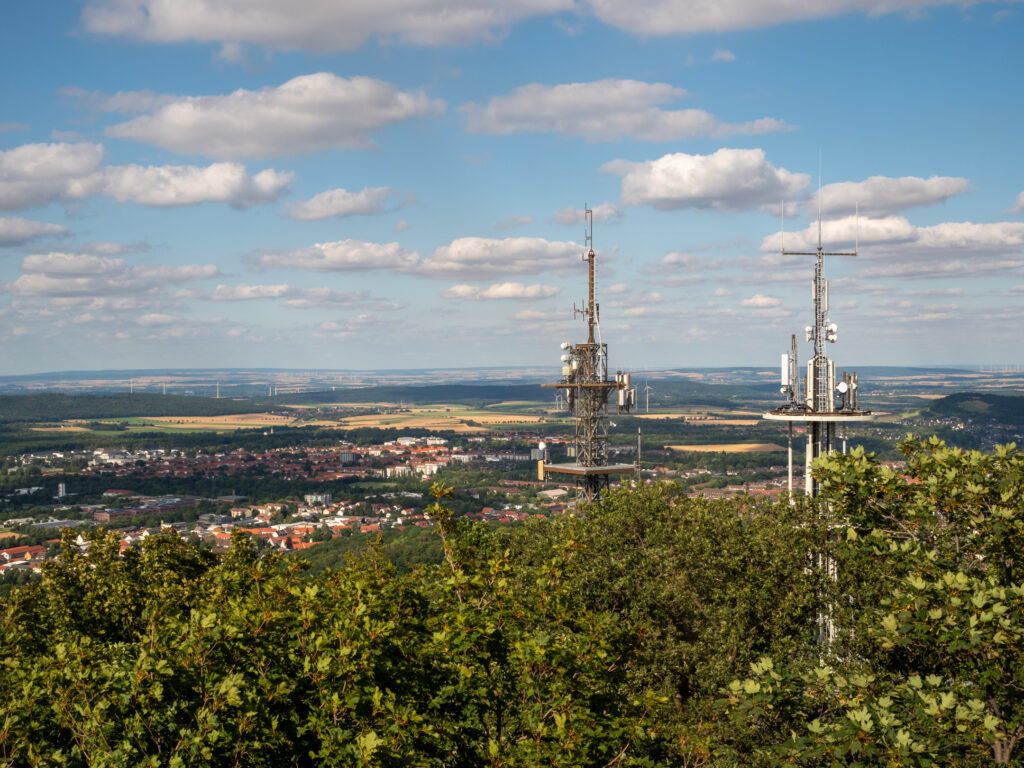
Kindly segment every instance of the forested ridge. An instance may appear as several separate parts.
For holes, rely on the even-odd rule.
[[[122,418],[146,416],[204,416],[249,413],[262,411],[266,408],[253,403],[219,398],[139,393],[107,394],[68,394],[49,392],[36,394],[0,396],[0,423],[57,422],[70,419]]]
[[[821,506],[770,504],[745,497],[722,501],[690,499],[668,484],[616,490],[583,514],[499,529],[465,523],[450,512],[443,484],[431,508],[442,561],[400,573],[374,548],[338,569],[312,573],[298,560],[261,550],[243,535],[221,556],[161,534],[120,555],[116,538],[94,533],[83,550],[67,537],[62,556],[47,565],[41,583],[22,586],[1,601],[0,752],[5,765],[176,766],[266,765],[411,766],[1022,766],[1024,726],[1024,535],[1024,458],[1011,447],[988,453],[960,451],[934,441],[904,443],[907,467],[894,472],[860,451],[820,460]],[[835,569],[813,567],[812,553],[827,553]],[[832,627],[830,644],[818,641],[824,625]]]

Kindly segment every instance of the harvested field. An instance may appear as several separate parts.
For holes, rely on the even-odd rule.
[[[285,426],[293,423],[294,419],[289,416],[270,413],[257,413],[253,414],[244,414],[213,416],[189,417],[178,416],[160,417],[145,417],[144,421],[163,426],[197,429],[234,429],[257,428],[273,426]]]
[[[365,415],[342,418],[339,423],[342,428],[421,429],[470,433],[485,431],[489,428],[544,423],[550,420],[540,415],[509,412],[503,413],[485,409],[476,409],[465,406],[453,405],[436,405],[410,408],[400,413],[386,413]]]
[[[782,446],[770,443],[731,443],[726,444],[680,445],[670,445],[665,447],[682,452],[693,452],[702,453],[713,452],[736,453],[770,452],[787,450]]]

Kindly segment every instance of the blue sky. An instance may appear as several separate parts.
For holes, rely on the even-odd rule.
[[[570,309],[584,294],[582,206],[593,206],[603,332],[616,367],[772,365],[809,317],[811,261],[778,256],[780,202],[787,204],[786,246],[812,245],[820,156],[825,245],[846,248],[859,236],[860,257],[830,261],[832,319],[840,327],[836,364],[1020,364],[1024,293],[1023,6],[1018,3],[951,4],[936,0],[850,0],[826,5],[802,0],[750,0],[706,5],[692,0],[375,0],[217,0],[88,0],[76,3],[8,3],[2,11],[0,109],[0,373],[106,368],[259,366],[342,368],[532,365],[557,362],[558,342],[581,334]]]

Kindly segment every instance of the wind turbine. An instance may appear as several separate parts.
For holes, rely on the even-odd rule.
[[[652,389],[647,381],[645,379],[643,390],[645,394],[645,405],[646,413],[650,414],[649,413],[649,396]]]

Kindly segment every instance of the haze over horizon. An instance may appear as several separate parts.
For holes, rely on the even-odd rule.
[[[787,201],[786,248],[813,248],[819,202],[827,248],[861,247],[859,258],[829,258],[837,365],[1010,365],[1024,363],[1019,342],[1024,298],[1024,160],[1019,72],[1024,71],[1024,8],[1017,2],[957,3],[940,0],[851,0],[827,11],[819,4],[756,0],[709,10],[690,0],[566,0],[336,2],[86,0],[5,7],[1,35],[6,72],[0,121],[0,328],[5,350],[0,375],[76,370],[234,368],[353,370],[557,366],[559,342],[582,334],[570,308],[585,294],[582,205],[593,207],[603,334],[616,368],[770,366],[810,321],[812,258],[779,256],[779,203]]]

